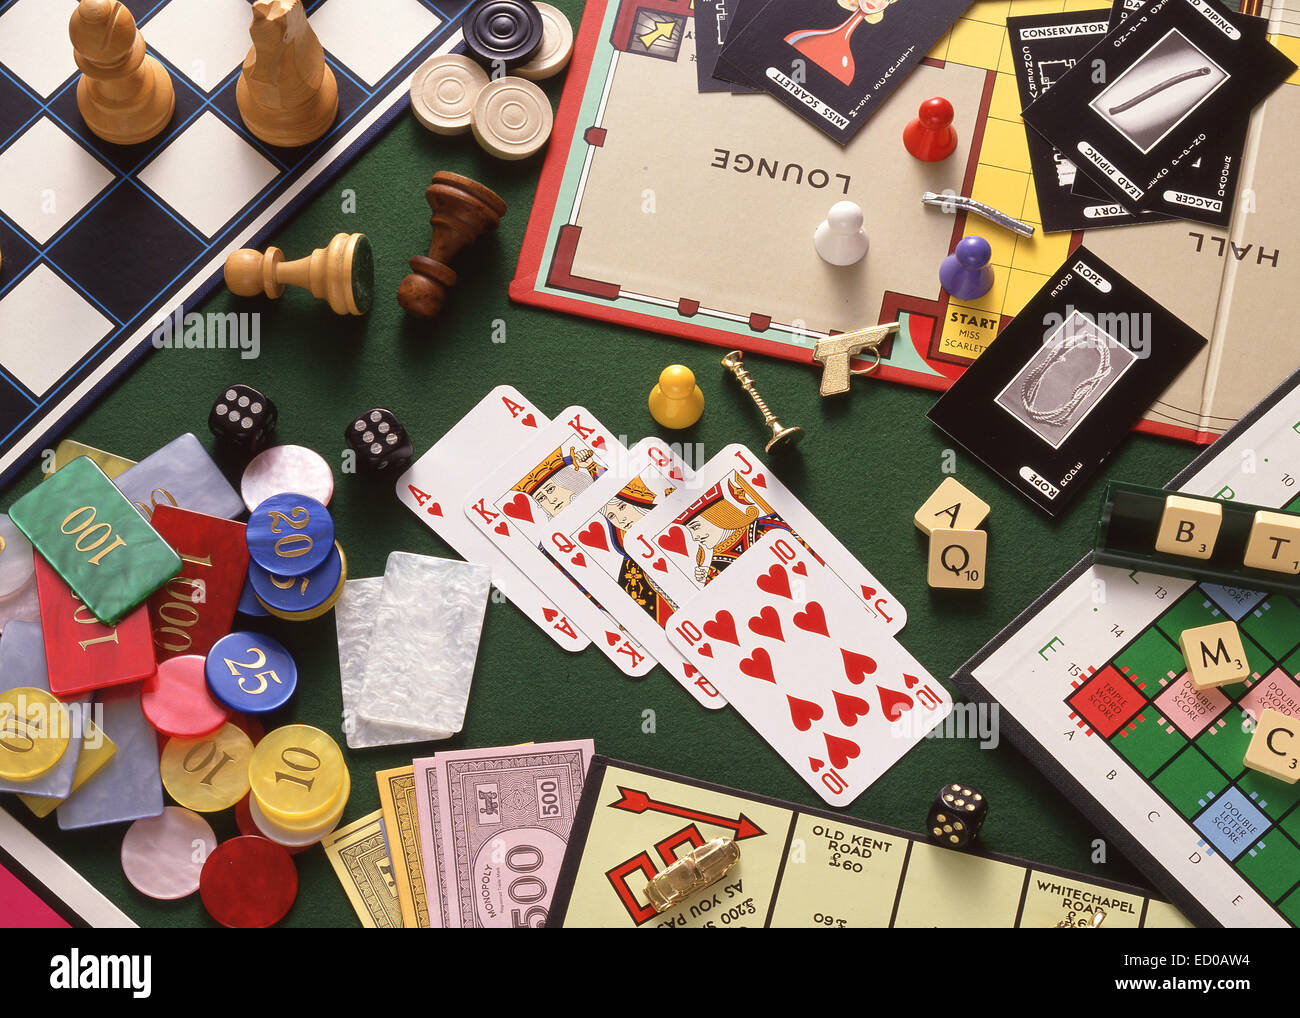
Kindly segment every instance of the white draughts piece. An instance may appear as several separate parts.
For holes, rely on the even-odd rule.
[[[79,214],[116,176],[92,153],[47,117],[41,117],[0,154],[0,209],[43,246]]]
[[[207,111],[202,114],[178,137],[139,173],[139,179],[177,212],[207,236],[214,236],[250,201],[279,175],[277,168],[214,113]]]

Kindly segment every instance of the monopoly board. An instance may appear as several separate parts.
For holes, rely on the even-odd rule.
[[[611,928],[774,927],[1027,927],[1086,926],[1102,911],[1101,926],[1112,928],[1184,927],[1190,924],[1174,908],[1138,889],[1004,856],[939,847],[918,836],[832,812],[816,810],[597,756],[593,759],[546,925]],[[659,914],[644,896],[645,885],[655,874],[706,841],[720,837],[732,838],[740,849],[740,861],[720,882]]]
[[[1097,0],[986,0],[973,5],[845,148],[763,94],[698,93],[691,0],[593,0],[587,7],[511,293],[515,300],[676,336],[807,362],[818,337],[898,320],[900,334],[884,348],[879,377],[940,390],[961,373],[1081,242],[1212,341],[1147,414],[1142,429],[1199,442],[1212,441],[1278,383],[1293,366],[1288,344],[1271,339],[1278,324],[1300,318],[1300,289],[1292,286],[1300,213],[1289,182],[1300,151],[1293,125],[1300,119],[1300,75],[1277,90],[1255,114],[1246,148],[1243,199],[1227,232],[1184,221],[1021,237],[976,219],[921,205],[922,192],[953,190],[1037,225],[1038,212],[1005,22],[1008,15],[1104,8]],[[964,302],[950,300],[937,283],[941,260],[965,233],[979,233],[992,243],[996,282],[985,298]],[[861,204],[871,248],[864,262],[848,269],[826,265],[813,252],[811,235],[836,200]],[[906,155],[900,133],[923,99],[938,94],[955,106],[958,150],[943,163],[925,164]],[[1300,52],[1300,16],[1287,10],[1300,0],[1264,6],[1247,0],[1247,12],[1270,14],[1274,43],[1295,58]]]
[[[1300,926],[1300,784],[1291,785],[1245,768],[1242,761],[1256,717],[1266,707],[1300,717],[1300,603],[1294,598],[1091,564],[1086,558],[961,669],[953,679],[970,698],[999,703],[1012,739],[1185,914],[1199,923],[1233,926]],[[1289,380],[1168,486],[1185,492],[1300,511],[1300,372]],[[1239,623],[1252,675],[1242,683],[1199,691],[1191,686],[1177,641],[1183,629],[1228,620]]]
[[[152,331],[180,307],[199,305],[219,282],[226,254],[266,236],[345,164],[405,107],[412,73],[426,57],[459,44],[458,21],[467,0],[307,0],[305,7],[339,85],[340,110],[332,129],[315,144],[292,150],[269,147],[245,129],[234,98],[239,69],[250,47],[250,0],[126,0],[150,49],[172,75],[177,109],[167,129],[152,141],[132,147],[111,146],[87,131],[76,104],[77,69],[67,31],[72,5],[48,0],[0,0],[0,379],[0,485],[6,482],[104,388],[150,348]]]

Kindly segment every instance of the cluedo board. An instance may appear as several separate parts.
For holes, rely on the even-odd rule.
[[[1099,910],[1106,912],[1103,928],[1178,927],[1189,925],[1175,909],[1137,889],[1004,856],[944,849],[906,832],[597,756],[593,759],[548,919],[548,926],[639,928],[738,927],[1054,927],[1063,920],[1082,926]],[[734,838],[741,850],[740,861],[721,881],[659,915],[645,899],[644,886],[655,874],[706,841],[719,837]]]
[[[245,129],[234,98],[239,69],[250,46],[251,4],[246,0],[125,0],[153,54],[173,76],[177,113],[163,134],[140,146],[120,147],[102,142],[86,129],[75,102],[77,72],[67,30],[73,5],[46,0],[0,0],[0,394],[0,483],[5,483],[84,406],[150,348],[152,332],[178,308],[197,306],[217,286],[226,254],[268,234],[317,190],[404,108],[411,75],[423,60],[460,42],[458,20],[467,0],[310,0],[304,5],[339,85],[340,111],[330,132],[313,145],[291,150],[268,147]]]
[[[1077,245],[1083,243],[1212,342],[1163,395],[1143,421],[1144,430],[1207,443],[1236,421],[1292,368],[1292,354],[1276,328],[1300,317],[1300,289],[1292,285],[1300,226],[1300,204],[1290,199],[1292,171],[1300,152],[1294,125],[1300,117],[1300,75],[1278,89],[1255,115],[1246,148],[1243,199],[1227,232],[1181,221],[1022,238],[980,220],[921,205],[922,192],[952,189],[1036,224],[1038,215],[1005,20],[1008,15],[1107,7],[1092,0],[991,0],[974,4],[852,141],[843,148],[766,96],[697,92],[691,0],[593,0],[587,7],[511,294],[516,300],[677,336],[808,362],[816,338],[897,319],[901,333],[884,351],[880,377],[941,390],[963,371]],[[965,233],[979,233],[992,243],[996,285],[983,299],[965,303],[949,300],[937,284],[941,259]],[[862,205],[871,248],[863,264],[847,269],[830,266],[815,256],[810,238],[831,204],[844,198]],[[947,96],[956,108],[957,152],[940,164],[924,164],[906,154],[900,135],[923,99]],[[1264,5],[1247,0],[1247,11],[1272,16],[1273,42],[1294,58],[1300,51],[1299,0]]]
[[[1300,788],[1243,767],[1253,719],[1265,707],[1300,715],[1300,602],[1292,598],[1091,564],[1091,556],[1081,562],[964,666],[953,679],[970,698],[998,702],[1010,737],[1184,913],[1199,923],[1233,926],[1300,926]],[[1167,487],[1295,511],[1300,509],[1300,373],[1294,375]],[[1229,620],[1239,623],[1252,675],[1243,683],[1199,691],[1192,688],[1177,641],[1183,629]]]

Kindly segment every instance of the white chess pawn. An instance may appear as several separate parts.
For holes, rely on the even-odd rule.
[[[825,261],[836,266],[847,266],[857,263],[866,255],[869,247],[869,240],[863,228],[863,213],[859,206],[849,201],[841,201],[832,206],[825,219],[815,231],[813,240],[816,253]]]

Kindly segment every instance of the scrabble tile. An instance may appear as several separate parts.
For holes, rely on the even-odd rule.
[[[1193,685],[1198,689],[1206,689],[1244,680],[1251,674],[1250,667],[1236,623],[1226,621],[1219,623],[1183,630],[1180,635],[1179,644]]]
[[[91,459],[79,456],[12,505],[9,517],[100,621],[113,625],[181,570],[181,560]]]
[[[990,511],[990,506],[950,475],[938,487],[914,515],[914,525],[928,536],[936,527],[972,530],[978,528]]]
[[[1269,708],[1264,710],[1258,720],[1243,761],[1247,767],[1279,779],[1293,785],[1300,776],[1300,720]]]
[[[1211,558],[1222,521],[1222,507],[1218,502],[1169,494],[1166,498],[1155,545],[1157,552],[1204,560]]]
[[[206,654],[213,644],[231,631],[235,613],[248,569],[249,557],[244,524],[160,503],[152,515],[152,526],[184,560],[180,573],[149,598],[148,609],[156,653],[159,663],[180,654]]]
[[[231,485],[198,439],[192,433],[186,433],[168,443],[115,478],[116,487],[150,520],[156,507],[165,504],[228,519],[239,517],[245,509],[242,497]]]
[[[935,527],[930,534],[928,569],[928,582],[930,587],[940,589],[980,590],[984,588],[987,552],[987,531]]]
[[[1248,567],[1290,574],[1300,573],[1300,515],[1265,511],[1256,511],[1248,541],[1243,564]]]
[[[57,697],[65,698],[116,685],[141,681],[156,672],[156,661],[146,605],[138,606],[113,627],[100,623],[43,558],[36,557],[36,579],[50,691]]]

